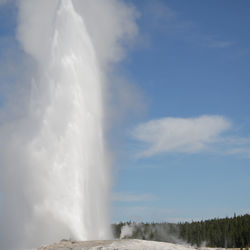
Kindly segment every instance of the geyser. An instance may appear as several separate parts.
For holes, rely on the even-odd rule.
[[[32,157],[33,167],[38,167],[43,184],[41,191],[42,195],[46,194],[41,203],[36,204],[35,211],[41,217],[46,218],[49,214],[56,224],[62,224],[70,237],[80,239],[109,238],[106,209],[107,189],[108,185],[106,161],[104,152],[103,131],[102,133],[103,117],[100,74],[94,49],[83,20],[76,12],[70,0],[61,0],[55,15],[55,22],[50,47],[47,55],[43,55],[43,60],[39,61],[43,79],[34,83],[31,101],[31,114],[38,123],[38,132],[34,136],[29,146],[29,152]],[[40,101],[41,91],[44,96]]]
[[[124,34],[129,35],[134,34],[136,29],[133,20],[133,11],[121,2],[114,0],[110,1],[44,0],[39,1],[29,0],[21,0],[19,4],[19,18],[18,37],[24,50],[32,62],[31,81],[26,84],[26,95],[22,96],[23,101],[17,115],[8,122],[1,122],[0,135],[0,156],[1,171],[0,184],[1,190],[0,249],[16,250],[34,248],[44,244],[67,238],[79,240],[106,239],[111,237],[109,225],[108,206],[109,184],[109,167],[103,133],[104,128],[103,89],[105,71],[110,62],[119,60],[121,56],[121,47],[118,42]],[[91,36],[83,16],[88,12],[88,25],[93,28]],[[95,22],[93,17],[101,14],[104,19]],[[102,42],[96,39],[100,34],[104,34]],[[100,25],[106,20],[108,26]]]

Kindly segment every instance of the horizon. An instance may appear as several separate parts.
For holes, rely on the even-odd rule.
[[[165,224],[163,223],[170,224],[178,224],[193,223],[209,221],[214,220],[232,219],[238,217],[250,216],[249,212],[244,214],[234,214],[233,216],[217,217],[210,218],[198,220],[184,221],[173,222],[163,221],[149,221],[151,222],[143,221],[126,221],[112,222],[111,225],[117,225],[122,223],[123,224],[157,224]]]

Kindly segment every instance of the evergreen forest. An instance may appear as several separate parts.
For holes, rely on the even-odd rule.
[[[149,240],[169,242],[171,243],[188,244],[199,247],[201,246],[231,248],[247,248],[250,244],[250,217],[249,213],[244,215],[236,216],[229,218],[217,218],[203,221],[179,223],[147,223],[121,222],[117,224],[113,224],[112,227],[115,238],[129,238]]]

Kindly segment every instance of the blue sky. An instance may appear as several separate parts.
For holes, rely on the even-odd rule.
[[[146,108],[142,110],[142,115],[127,119],[122,131],[123,137],[120,153],[115,165],[116,171],[113,204],[113,220],[176,221],[193,220],[229,216],[250,212],[249,192],[250,188],[250,100],[250,37],[249,33],[250,17],[250,1],[203,1],[193,0],[191,1],[132,1],[139,13],[138,23],[140,36],[134,50],[128,56],[122,66],[125,73],[137,86]],[[202,119],[205,114],[215,127],[219,125],[213,115],[224,119],[221,129],[214,131],[213,138],[201,139],[202,148],[191,150],[194,141],[199,140],[199,135],[192,135],[196,127],[196,121],[191,128],[182,130],[185,122],[197,118]],[[163,120],[172,117],[176,130],[171,136],[161,140],[161,147],[157,138],[166,136],[169,120]],[[201,133],[210,133],[211,126],[200,125]],[[171,148],[173,142],[180,141],[179,147]],[[188,142],[183,142],[180,138],[187,137]]]
[[[250,212],[250,200],[249,196],[250,184],[250,45],[249,23],[250,0],[212,0],[206,1],[194,0],[188,1],[148,0],[144,1],[128,0],[127,2],[135,6],[138,13],[137,22],[139,33],[124,61],[117,67],[117,71],[128,83],[132,99],[125,118],[110,132],[110,144],[115,158],[113,166],[114,180],[112,195],[112,222],[129,220],[146,221],[169,221],[173,222],[229,216],[233,216],[233,213],[242,214]],[[10,55],[18,58],[17,65],[19,71],[22,53],[15,40],[16,10],[9,5],[5,5],[0,8],[0,49],[1,65]],[[1,76],[6,72],[0,72]]]

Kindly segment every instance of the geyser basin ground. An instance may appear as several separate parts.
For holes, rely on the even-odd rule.
[[[193,247],[163,242],[150,241],[133,239],[126,239],[124,240],[116,240],[94,241],[86,241],[82,242],[66,241],[61,241],[60,243],[56,243],[49,246],[45,246],[38,249],[39,250],[119,250],[156,250],[190,250],[197,249]],[[214,250],[223,248],[199,248],[199,249],[206,250],[212,249]]]

